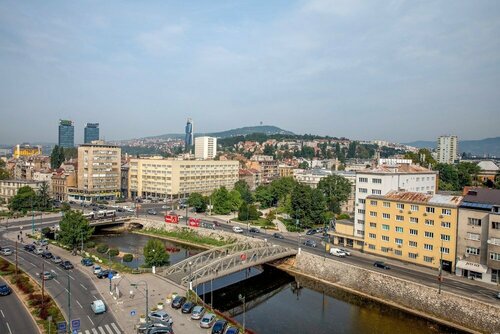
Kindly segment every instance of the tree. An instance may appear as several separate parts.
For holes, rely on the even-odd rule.
[[[50,199],[50,193],[49,195],[50,190],[47,182],[43,182],[38,190],[37,197],[37,205],[38,209],[43,210],[50,210],[52,206],[52,203]]]
[[[271,191],[270,186],[263,185],[259,185],[261,186],[258,186],[255,192],[255,196],[256,202],[259,202],[261,208],[267,208],[272,206],[273,205],[274,197]]]
[[[347,154],[347,158],[355,158],[356,156],[357,142],[355,141],[353,141],[349,143]]]
[[[243,202],[240,207],[239,210],[238,214],[238,218],[240,221],[257,220],[260,216],[260,214],[255,205],[248,205],[247,203]]]
[[[198,193],[191,193],[189,198],[188,203],[189,206],[194,208],[196,212],[201,213],[201,212],[205,212],[207,208],[207,198]]]
[[[214,213],[222,215],[226,215],[230,213],[232,210],[232,204],[229,192],[228,191],[225,187],[221,187],[213,192],[212,196],[213,202],[213,209]]]
[[[9,206],[12,211],[26,211],[30,209],[36,205],[36,194],[32,187],[25,186],[20,188],[15,196],[10,200]]]
[[[439,190],[454,190],[458,189],[458,173],[456,169],[455,169],[453,165],[447,164],[438,163],[435,168],[439,173]]]
[[[306,161],[304,161],[300,163],[298,167],[301,169],[308,169],[309,167],[309,163]]]
[[[310,216],[311,202],[311,190],[312,190],[309,186],[298,183],[292,190],[291,197],[292,215],[294,219],[299,219],[302,224],[309,226],[311,222]]]
[[[161,240],[152,238],[148,240],[148,241],[143,250],[145,260],[145,264],[149,267],[155,266],[158,267],[169,263],[169,255],[166,250]]]
[[[351,184],[349,180],[342,176],[338,175],[330,175],[320,180],[317,188],[323,193],[326,198],[328,209],[333,212],[339,214],[341,210],[340,209],[341,204],[347,201],[351,193]]]
[[[323,224],[325,216],[324,216],[326,204],[325,198],[321,190],[317,189],[311,189],[311,197],[309,215],[310,219],[313,224]]]
[[[0,159],[0,180],[10,179],[10,174],[6,168],[5,170],[6,165],[5,161]]]
[[[248,204],[253,203],[254,199],[249,187],[249,186],[245,181],[241,180],[240,180],[236,182],[234,186],[234,190],[238,191],[240,194],[242,200]]]
[[[232,213],[233,212],[235,212],[239,210],[239,208],[243,202],[243,201],[239,192],[238,191],[233,189],[229,194],[229,200]]]
[[[57,145],[55,145],[51,153],[50,159],[51,165],[52,168],[55,169],[59,168],[64,161],[64,148]]]
[[[94,227],[91,227],[87,219],[83,216],[81,212],[75,211],[66,211],[63,218],[60,222],[60,230],[58,233],[58,240],[62,243],[74,249],[89,240],[92,235],[94,231]]]

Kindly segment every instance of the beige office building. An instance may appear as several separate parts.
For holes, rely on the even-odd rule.
[[[192,193],[200,193],[206,195],[210,194],[214,190],[224,186],[228,189],[232,189],[239,178],[239,161],[191,160],[184,160],[166,159],[158,157],[150,158],[131,159],[129,172],[128,195],[133,198],[137,197],[148,198],[181,198],[187,196]]]
[[[213,137],[204,136],[200,137],[195,137],[195,158],[204,160],[209,159],[214,159],[217,153],[217,138]]]

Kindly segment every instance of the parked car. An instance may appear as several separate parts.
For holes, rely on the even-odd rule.
[[[173,321],[171,317],[166,311],[162,310],[158,310],[149,313],[149,318],[150,318],[152,322],[156,323],[161,322],[159,323],[165,324],[172,325]]]
[[[225,334],[239,334],[239,329],[236,327],[228,327],[228,329],[227,329]]]
[[[0,284],[0,296],[6,296],[10,294],[12,292],[10,287],[6,284]]]
[[[40,247],[36,247],[38,248],[35,248],[33,252],[34,254],[39,255],[43,254],[44,250],[44,249]]]
[[[284,239],[284,236],[282,234],[275,232],[277,233],[273,233],[273,237],[279,239]]]
[[[156,210],[152,209],[148,209],[147,212],[149,215],[157,215],[157,214]]]
[[[315,229],[311,229],[307,231],[306,234],[307,235],[312,235],[316,234],[316,230]]]
[[[172,327],[166,326],[168,327],[153,327],[148,329],[147,334],[174,334]]]
[[[0,250],[0,254],[5,256],[12,255],[13,253],[13,252],[10,248],[6,247]]]
[[[242,228],[238,226],[234,226],[233,229],[234,232],[237,233],[243,233],[243,229]]]
[[[213,230],[215,229],[215,225],[211,223],[206,222],[202,222],[201,225],[201,227],[209,229],[213,229]]]
[[[249,230],[250,233],[260,233],[260,229],[255,227],[251,227]]]
[[[51,259],[53,256],[54,255],[50,252],[46,251],[42,253],[41,256],[42,258],[47,259]]]
[[[49,243],[47,239],[43,239],[39,241],[38,244],[39,245],[43,247],[47,246]]]
[[[217,320],[214,324],[212,328],[212,334],[224,334],[225,330],[228,325],[228,323],[226,320],[220,319],[222,320]]]
[[[102,270],[102,268],[98,265],[94,265],[93,269],[93,273],[96,275],[100,273]]]
[[[182,296],[178,296],[176,297],[175,297],[171,304],[172,308],[176,309],[180,309],[183,306],[187,299],[185,299],[187,298]]]
[[[348,250],[344,248],[339,248],[346,256],[350,256],[351,254],[352,253]]]
[[[191,313],[193,309],[196,305],[194,302],[188,301],[189,302],[185,302],[182,307],[181,310],[182,313],[189,314]]]
[[[303,243],[305,246],[312,247],[316,248],[317,246],[316,242],[312,240],[308,239],[303,242]]]
[[[220,223],[218,221],[214,220],[211,222],[216,226],[220,226]]]
[[[58,256],[53,256],[51,259],[52,262],[56,264],[60,263],[62,262],[62,258]]]
[[[67,261],[63,261],[59,264],[60,266],[61,267],[66,270],[74,269],[74,268],[73,264],[69,261],[65,260]]]
[[[49,280],[53,278],[54,278],[54,276],[51,272],[47,271],[45,271],[41,273],[36,274],[43,280]]]
[[[191,313],[191,319],[196,320],[198,320],[202,318],[205,312],[205,308],[203,306],[199,306],[199,305],[194,307]]]
[[[383,262],[381,261],[377,261],[373,263],[374,267],[383,269],[388,270],[390,269],[390,266],[389,266]]]
[[[334,256],[340,257],[344,257],[346,256],[344,252],[338,248],[330,248],[330,254]]]
[[[106,307],[103,301],[101,300],[94,300],[93,302],[92,300],[91,307],[92,311],[96,314],[100,314],[106,312]]]
[[[102,270],[97,274],[97,278],[101,279],[106,278],[108,278],[110,273],[111,273],[114,278],[118,273],[117,271],[113,270],[105,269],[107,270]]]
[[[147,324],[146,323],[140,324],[140,325],[137,329],[137,333],[140,334],[149,334],[153,329],[158,328],[162,328],[170,329],[170,331],[172,327],[168,323],[156,322],[151,322]],[[166,332],[169,334],[173,334],[173,332]]]
[[[215,322],[216,318],[215,314],[211,313],[206,313],[202,318],[200,321],[200,327],[203,328],[210,328],[213,324]]]
[[[36,248],[37,247],[33,244],[27,244],[24,246],[24,250],[28,251],[29,252],[33,252]]]
[[[81,263],[82,265],[87,266],[92,266],[94,264],[92,260],[89,258],[82,258]]]
[[[500,291],[496,294],[496,298],[499,299],[500,299]]]

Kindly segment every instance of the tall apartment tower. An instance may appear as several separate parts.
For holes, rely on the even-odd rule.
[[[191,118],[187,118],[187,123],[185,127],[185,144],[186,148],[187,148],[193,145],[194,141],[193,134],[193,122]]]
[[[90,142],[95,141],[99,140],[99,123],[87,123],[84,129],[84,143],[87,144],[92,143]]]
[[[438,163],[453,164],[457,160],[458,142],[458,136],[439,136],[437,143],[437,147]]]
[[[202,137],[195,137],[195,158],[204,160],[209,159],[214,159],[216,155],[217,151],[217,138],[213,137],[204,136]]]
[[[70,148],[74,147],[74,123],[70,120],[59,120],[58,141],[58,145],[63,147],[64,148]]]

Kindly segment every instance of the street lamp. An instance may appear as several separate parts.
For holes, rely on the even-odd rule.
[[[192,283],[192,261],[190,261],[188,262],[189,268],[189,290],[193,290]]]
[[[142,280],[136,283],[132,283],[130,284],[131,286],[136,288],[137,289],[140,284],[144,284],[145,285],[146,299],[146,308],[145,312],[146,322],[146,328],[149,322],[149,316],[148,295],[148,285],[147,281],[143,280]]]
[[[443,253],[443,240],[441,240],[440,255],[439,272],[438,279],[439,283],[438,290],[438,294],[441,294],[442,277],[442,271]]]
[[[239,294],[238,296],[239,300],[243,303],[243,333],[245,333],[245,329],[246,315],[246,300],[245,302],[246,296]]]

